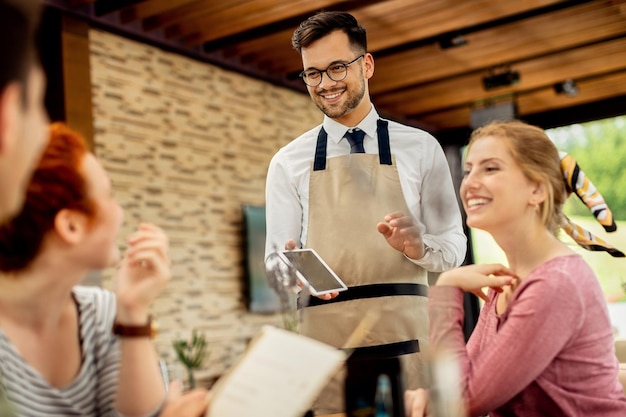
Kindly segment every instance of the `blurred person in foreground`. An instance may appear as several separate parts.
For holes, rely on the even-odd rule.
[[[35,37],[41,14],[41,0],[0,0],[0,46],[2,61],[0,68],[0,224],[8,221],[19,212],[24,201],[25,191],[37,163],[48,141],[48,117],[44,107],[45,77],[38,60],[35,48]],[[205,406],[202,393],[194,392],[182,396],[175,388],[171,390],[168,403],[161,416],[199,416]],[[3,400],[0,406],[0,415],[13,415],[7,404]],[[2,389],[2,400],[5,393]]]
[[[0,0],[0,54],[2,61],[0,68],[0,223],[7,220],[18,212],[24,199],[24,190],[46,142],[48,118],[43,104],[45,85],[44,74],[38,62],[34,44],[34,40],[40,16],[41,7],[39,0]]]
[[[568,195],[557,149],[541,129],[518,121],[489,124],[474,131],[470,139],[465,162],[465,174],[460,190],[468,226],[489,232],[506,255],[509,267],[493,264],[464,266],[442,273],[430,294],[429,304],[431,349],[449,354],[459,363],[462,398],[469,416],[481,416],[487,413],[491,416],[596,416],[611,417],[626,416],[626,400],[618,379],[618,363],[614,349],[614,337],[604,296],[596,276],[587,263],[556,236],[564,221],[562,206]],[[463,291],[474,293],[485,301],[476,327],[466,346],[463,333]],[[424,415],[425,390],[406,392],[407,410],[412,410],[412,417]],[[487,295],[481,290],[489,286]]]
[[[49,141],[28,186],[24,205],[20,213],[0,227],[0,356],[1,384],[17,415],[40,416],[61,415],[104,416],[136,416],[157,415],[163,408],[166,397],[156,352],[149,336],[150,306],[170,279],[167,237],[158,227],[143,223],[127,240],[128,248],[122,261],[115,241],[123,218],[122,209],[112,196],[111,184],[104,170],[80,136],[58,122],[50,127]],[[88,272],[112,266],[120,262],[113,280],[114,292],[95,287],[86,287],[78,285]],[[181,402],[163,410],[162,416],[184,415],[173,413]],[[197,401],[204,409],[207,403]],[[182,398],[175,393],[178,402]]]

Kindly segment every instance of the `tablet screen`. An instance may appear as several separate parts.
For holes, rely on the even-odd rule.
[[[336,291],[342,291],[348,288],[330,269],[312,249],[300,249],[302,250],[285,251],[281,253],[293,266],[311,286],[316,293],[321,294]]]

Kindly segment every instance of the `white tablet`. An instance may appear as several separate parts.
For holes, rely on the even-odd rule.
[[[343,282],[330,268],[313,249],[296,249],[286,251],[278,252],[280,258],[295,269],[297,277],[301,284],[308,289],[311,294],[317,296],[329,293],[347,290],[347,286]]]

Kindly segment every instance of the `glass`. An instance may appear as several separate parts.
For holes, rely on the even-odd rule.
[[[334,63],[332,64],[324,70],[310,69],[302,71],[299,75],[303,80],[305,84],[311,87],[315,87],[321,84],[322,78],[322,74],[326,73],[330,80],[337,82],[345,79],[348,71],[348,67],[365,56],[361,55],[347,63]]]

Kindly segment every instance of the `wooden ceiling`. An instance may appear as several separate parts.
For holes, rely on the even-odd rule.
[[[87,19],[93,24],[141,40],[305,93],[305,88],[297,75],[302,69],[301,57],[290,45],[291,35],[300,21],[320,10],[341,10],[351,12],[368,31],[369,49],[375,59],[375,74],[370,83],[372,99],[381,114],[443,135],[469,129],[471,110],[513,99],[520,118],[548,127],[622,114],[626,114],[626,0],[567,1],[551,0],[362,0],[358,1],[316,0],[45,0],[48,5]],[[487,90],[483,86],[483,77],[500,74],[507,71],[519,73],[519,82]],[[571,79],[579,90],[574,96],[556,92],[555,85]],[[460,46],[443,47],[456,41]]]

